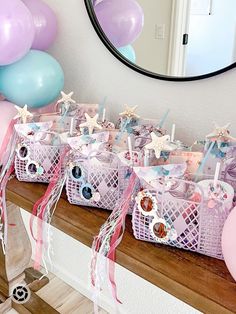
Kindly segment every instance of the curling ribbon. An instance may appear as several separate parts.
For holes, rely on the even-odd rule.
[[[2,235],[1,234],[2,247],[5,255],[5,246],[7,242],[7,232],[8,228],[7,221],[6,195],[6,186],[11,175],[14,171],[14,162],[15,150],[17,139],[16,134],[14,130],[14,126],[17,121],[13,119],[10,124],[7,131],[0,149],[0,160],[2,164],[2,168],[0,172],[0,195],[1,199],[0,203],[1,221],[3,232],[1,229]]]
[[[2,240],[2,246],[5,254],[5,246],[7,243],[7,232],[8,228],[7,221],[7,217],[6,198],[6,186],[8,182],[9,178],[14,171],[14,163],[12,163],[9,168],[3,179],[0,184],[0,194],[1,200],[0,204],[1,210],[1,223],[3,224],[4,232],[4,233],[1,240]]]
[[[111,239],[111,244],[110,249],[108,254],[109,262],[109,279],[112,286],[112,294],[115,300],[119,303],[121,303],[117,296],[117,289],[115,281],[115,251],[118,246],[122,240],[125,229],[125,221],[129,208],[131,199],[134,192],[136,179],[136,174],[133,172],[130,178],[129,185],[125,193],[123,206],[121,208],[121,214],[119,217],[117,228],[114,233]]]
[[[66,171],[62,174],[62,169],[68,150],[69,149],[65,148],[62,153],[59,161],[56,167],[55,172],[51,180],[45,193],[34,205],[30,220],[30,231],[33,238],[36,242],[36,253],[34,267],[35,269],[39,269],[41,264],[42,257],[43,251],[43,228],[45,222],[51,222],[50,212],[53,206],[55,208],[60,197],[66,178]],[[37,217],[37,236],[34,235],[33,228],[34,219]],[[48,219],[50,221],[45,221]]]
[[[133,171],[130,178],[129,185],[125,191],[121,202],[113,211],[109,218],[103,225],[98,236],[94,239],[93,246],[93,257],[91,263],[91,278],[92,284],[96,289],[99,283],[98,280],[98,275],[96,274],[96,270],[99,263],[98,259],[100,254],[100,258],[104,256],[109,259],[109,280],[111,284],[113,298],[119,303],[121,303],[117,296],[117,289],[115,281],[115,251],[117,247],[120,243],[123,237],[125,226],[125,220],[129,209],[130,201],[135,190],[136,184],[136,175]],[[108,252],[105,251],[108,246],[109,248]]]

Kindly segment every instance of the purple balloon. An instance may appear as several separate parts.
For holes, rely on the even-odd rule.
[[[93,4],[94,6],[98,4],[104,0],[93,0]]]
[[[5,65],[11,64],[19,60],[28,53],[31,47],[34,38],[35,32],[32,16],[30,12],[21,0],[0,0],[0,66]]]
[[[57,33],[57,20],[56,16],[54,12],[45,2],[38,0],[22,0],[28,8],[30,11],[33,17],[36,32],[32,47],[33,49],[42,50],[47,50],[55,40]]]
[[[103,1],[95,5],[94,9],[98,20],[104,32],[108,38],[111,42],[116,48],[123,47],[132,43],[137,39],[141,32],[144,24],[144,14],[142,9],[140,5],[134,0],[103,0]]]

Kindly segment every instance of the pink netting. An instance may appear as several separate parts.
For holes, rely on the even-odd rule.
[[[60,159],[60,156],[64,147],[63,145],[51,146],[53,145],[43,145],[39,142],[35,143],[28,141],[22,141],[20,146],[27,149],[27,157],[23,159],[16,152],[15,163],[15,170],[18,181],[33,182],[49,183],[53,176],[55,172],[56,167]],[[31,163],[34,168],[34,164],[35,166],[41,169],[37,173],[30,171],[29,165]],[[37,169],[32,168],[36,171]]]
[[[136,198],[132,219],[133,230],[135,238],[140,240],[157,243],[161,243],[183,249],[200,253],[220,259],[223,259],[221,245],[221,238],[223,226],[226,219],[229,214],[230,210],[224,207],[222,203],[218,203],[214,208],[208,208],[208,202],[205,198],[203,202],[203,192],[200,187],[196,183],[175,179],[175,189],[166,189],[170,180],[166,179],[165,185],[158,185],[155,189],[143,183],[142,186],[156,201],[156,209],[149,214],[144,215],[140,208],[140,204],[138,198]],[[177,232],[177,236],[175,240],[171,240],[163,241],[160,237],[160,241],[153,235],[152,224],[153,220],[160,218],[167,222],[169,226]],[[200,196],[197,201],[189,200],[188,192],[192,190],[198,191]]]
[[[132,171],[130,167],[122,163],[116,154],[109,152],[97,152],[95,156],[84,158],[78,155],[73,157],[72,165],[67,177],[66,189],[69,202],[73,204],[89,206],[101,208],[109,210],[113,210],[119,201],[129,183],[129,179]],[[91,187],[93,197],[89,200],[84,198],[82,192],[82,187],[88,184]],[[78,180],[73,177],[72,170],[76,165],[82,170],[82,178]]]

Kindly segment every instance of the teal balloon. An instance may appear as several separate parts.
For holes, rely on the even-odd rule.
[[[127,59],[131,62],[134,63],[136,63],[136,54],[134,48],[130,45],[129,45],[122,47],[118,48],[118,51]]]
[[[51,56],[48,53],[36,50],[31,50],[26,56],[19,61],[10,65],[0,67],[0,92],[10,101],[22,107],[26,104],[32,108],[38,108],[43,107],[54,101],[58,96],[64,85],[64,73],[59,63]]]

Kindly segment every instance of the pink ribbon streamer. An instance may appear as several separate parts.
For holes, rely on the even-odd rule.
[[[12,164],[5,175],[1,183],[0,184],[0,195],[2,199],[1,203],[2,207],[4,207],[6,202],[5,193],[6,186],[8,182],[8,180],[11,175],[14,171],[14,164]],[[6,218],[6,213],[4,210],[2,216],[3,222]]]
[[[122,240],[125,228],[125,220],[129,209],[130,201],[136,185],[136,174],[133,172],[130,178],[129,186],[127,188],[123,196],[121,203],[115,208],[105,224],[104,223],[105,229],[105,234],[109,233],[109,225],[111,229],[110,223],[115,215],[119,212],[118,220],[115,222],[115,226],[114,231],[110,239],[109,238],[110,244],[110,248],[107,254],[107,258],[109,259],[109,280],[111,284],[113,297],[117,302],[121,304],[121,302],[118,298],[117,293],[117,288],[115,280],[115,251],[118,246]],[[101,234],[94,239],[93,247],[94,253],[91,263],[91,277],[92,285],[96,287],[96,267],[98,260],[98,254],[101,247],[103,243],[104,238],[104,234]]]
[[[1,191],[1,199],[2,215],[1,219],[3,224],[4,224],[4,239],[5,245],[7,242],[7,229],[8,231],[7,216],[6,199],[6,186],[8,182],[9,178],[14,171],[14,162],[13,162],[5,175],[0,185]]]
[[[4,234],[2,236],[3,248],[5,244],[6,246],[7,240],[7,234],[8,228],[7,219],[6,196],[6,187],[9,179],[11,175],[14,171],[14,160],[16,141],[16,135],[14,131],[14,127],[17,122],[18,121],[13,119],[9,125],[6,133],[3,140],[2,144],[0,148],[0,161],[2,165],[2,168],[0,172],[1,176],[0,189],[1,202],[0,205],[2,209],[1,214],[1,221],[3,225],[3,230]]]
[[[125,200],[123,204],[120,217],[115,231],[113,237],[112,235],[110,250],[108,254],[109,262],[109,279],[111,283],[112,287],[112,294],[114,298],[117,302],[121,304],[121,302],[118,298],[117,293],[117,287],[115,281],[115,265],[116,249],[122,240],[125,229],[125,223],[126,217],[128,213],[130,202],[135,186],[136,178],[136,174],[133,172],[130,179],[129,185],[126,191],[125,190],[124,198]],[[121,234],[121,230],[122,228],[122,232]]]
[[[38,270],[40,269],[41,261],[42,261],[43,247],[44,242],[43,239],[43,229],[45,221],[46,212],[51,210],[51,209],[50,205],[48,208],[48,205],[49,201],[58,182],[62,176],[62,167],[66,156],[68,151],[67,148],[65,148],[56,167],[55,172],[51,180],[45,193],[34,205],[30,220],[30,231],[33,238],[36,242],[36,252],[35,259],[34,268]],[[37,215],[37,236],[34,235],[33,228],[34,220]],[[57,200],[60,196],[61,195],[57,195]]]
[[[14,127],[17,121],[13,119],[9,125],[6,133],[3,140],[0,150],[0,162],[2,162],[3,158],[3,157],[5,154],[7,150],[9,143],[11,140],[12,136],[14,132]]]

